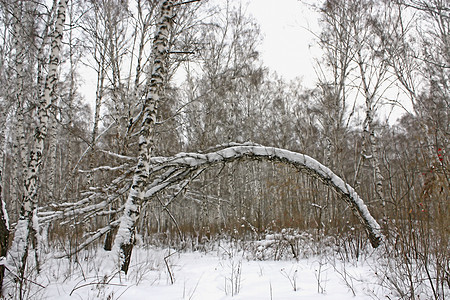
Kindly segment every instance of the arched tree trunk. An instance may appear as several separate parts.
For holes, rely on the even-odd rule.
[[[323,165],[316,160],[306,155],[278,148],[255,145],[246,145],[236,144],[224,148],[220,150],[204,154],[196,153],[182,153],[170,158],[155,158],[151,161],[168,167],[180,168],[184,167],[192,170],[196,170],[207,167],[212,165],[221,164],[241,159],[264,160],[274,161],[286,163],[307,174],[319,180],[324,184],[332,188],[348,205],[364,226],[368,234],[371,243],[374,248],[378,247],[381,243],[383,238],[381,233],[379,224],[371,215],[367,207],[352,187],[335,174],[327,167]],[[145,197],[151,197],[160,190],[153,187],[146,192]]]

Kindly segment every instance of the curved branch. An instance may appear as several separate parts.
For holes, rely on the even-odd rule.
[[[286,163],[307,174],[318,179],[324,184],[333,188],[352,209],[354,213],[359,219],[364,226],[368,234],[370,242],[374,248],[378,247],[381,243],[383,238],[380,230],[380,226],[370,213],[363,201],[352,187],[335,174],[328,168],[320,163],[316,160],[306,155],[278,148],[243,144],[245,145],[235,145],[218,150],[218,151],[206,153],[181,153],[173,157],[165,158],[159,158],[158,163],[166,166],[183,167],[205,167],[222,163],[229,162],[244,158],[258,160],[262,159]]]

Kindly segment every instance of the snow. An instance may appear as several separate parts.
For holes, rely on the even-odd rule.
[[[100,249],[95,252],[85,250],[79,254],[80,263],[71,263],[66,259],[54,260],[50,259],[45,262],[42,273],[34,280],[47,287],[43,288],[34,287],[40,299],[70,300],[75,299],[166,299],[338,299],[355,299],[352,290],[356,293],[356,299],[371,299],[375,296],[383,299],[387,292],[379,284],[379,279],[370,265],[377,263],[374,258],[369,257],[356,263],[345,263],[328,256],[314,256],[300,260],[262,261],[247,259],[246,253],[231,246],[224,248],[219,247],[209,252],[188,252],[178,253],[173,250],[147,247],[136,247],[133,253],[132,264],[127,276],[117,275],[110,259],[110,254]],[[171,275],[175,281],[171,284]],[[167,257],[167,265],[163,261]]]
[[[18,265],[24,255],[24,251],[27,244],[27,240],[29,233],[29,226],[28,228],[29,223],[27,219],[19,219],[15,228],[14,236],[10,250],[8,252],[8,265],[13,266]]]

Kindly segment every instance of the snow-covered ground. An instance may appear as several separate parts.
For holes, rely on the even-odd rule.
[[[375,255],[365,257],[353,262],[344,262],[329,254],[316,255],[301,259],[286,259],[278,261],[249,259],[248,253],[228,246],[220,246],[208,251],[195,251],[177,252],[167,249],[143,247],[136,247],[133,256],[128,276],[116,274],[114,270],[113,262],[108,253],[100,249],[96,251],[86,251],[79,254],[77,262],[64,259],[47,259],[42,266],[43,272],[32,280],[46,288],[40,287],[30,282],[31,291],[30,299],[55,299],[59,300],[70,299],[130,299],[134,300],[145,299],[317,299],[383,299],[392,294],[381,286],[379,277],[376,273],[376,260]]]

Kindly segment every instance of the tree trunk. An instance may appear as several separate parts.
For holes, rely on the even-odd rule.
[[[29,155],[27,168],[24,172],[25,177],[24,182],[24,191],[23,200],[19,217],[16,227],[13,242],[9,254],[10,265],[18,265],[18,270],[17,274],[22,285],[30,242],[35,247],[37,247],[38,220],[37,219],[37,206],[38,202],[37,193],[39,170],[41,166],[44,147],[44,142],[47,135],[49,120],[49,112],[52,102],[57,81],[57,70],[59,63],[59,58],[67,5],[67,0],[60,0],[55,27],[52,38],[51,50],[49,62],[49,71],[45,83],[43,95],[41,97],[38,112],[39,124],[35,131],[33,145]],[[38,261],[36,263],[38,267]]]
[[[168,39],[173,16],[173,0],[162,1],[161,11],[156,32],[154,39],[152,52],[153,56],[153,61],[149,86],[149,94],[143,104],[143,121],[139,135],[139,153],[138,162],[135,171],[131,188],[125,206],[124,215],[121,217],[119,229],[116,237],[114,246],[118,253],[119,257],[119,267],[127,274],[132,251],[135,240],[135,229],[136,221],[139,215],[139,208],[144,197],[144,186],[146,185],[149,173],[149,160],[152,154],[154,129],[156,121],[160,98],[163,96],[164,80],[167,72],[166,68],[166,64],[168,52]]]
[[[22,1],[18,1],[14,6],[13,15],[13,43],[15,52],[14,59],[15,72],[14,97],[14,101],[16,102],[15,123],[16,141],[13,145],[16,155],[14,155],[13,167],[15,178],[13,183],[22,182],[27,163],[26,155],[27,151],[24,124],[24,114],[23,110],[24,104],[23,94],[25,69],[24,71],[23,63],[26,52],[24,42],[24,30],[21,25],[21,21],[23,17]],[[19,199],[22,195],[22,186],[19,184],[13,184],[12,193],[13,199]]]
[[[375,130],[373,124],[374,113],[375,109],[375,94],[377,91],[378,82],[371,93],[369,90],[369,84],[367,83],[366,70],[363,64],[363,61],[361,57],[361,53],[359,50],[358,55],[358,64],[360,71],[364,94],[366,107],[366,115],[363,127],[363,141],[362,156],[370,161],[373,171],[373,180],[375,187],[375,192],[378,200],[381,202],[383,211],[383,220],[386,226],[387,222],[387,215],[385,198],[383,188],[383,181],[384,179],[381,172],[379,155],[377,141],[376,143]],[[380,74],[385,71],[384,66],[383,65]]]
[[[3,198],[2,190],[3,184],[3,179],[2,175],[4,164],[4,152],[5,146],[0,151],[0,211],[0,260],[5,260],[7,253],[8,242],[9,236],[9,222],[5,204]],[[0,297],[3,296],[3,281],[5,273],[5,266],[2,264],[0,264]],[[1,133],[1,140],[3,140],[5,145],[7,142],[2,128]]]
[[[49,170],[48,185],[48,201],[55,202],[56,198],[55,191],[56,171],[57,149],[57,145],[58,141],[57,136],[58,132],[56,114],[54,117],[50,118],[49,122],[50,122],[49,146],[49,159],[48,166]]]

